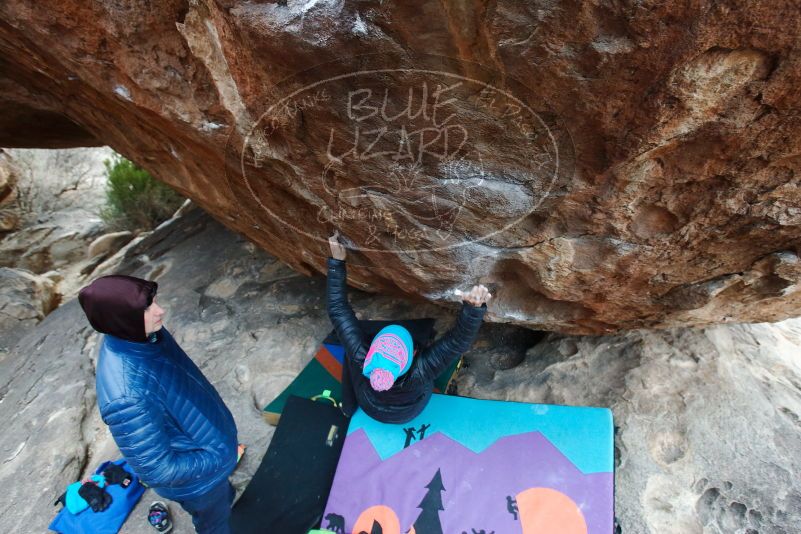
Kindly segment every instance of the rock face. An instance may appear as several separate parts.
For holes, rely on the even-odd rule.
[[[0,150],[0,236],[18,229],[21,223],[19,210],[17,205],[18,193],[17,185],[18,175],[18,171],[11,158],[4,151]]]
[[[105,234],[97,238],[89,244],[86,254],[87,259],[94,259],[99,256],[104,257],[119,250],[122,246],[131,241],[133,233],[129,231],[119,231]]]
[[[94,238],[106,229],[98,214],[105,199],[105,178],[102,161],[114,153],[105,147],[91,149],[45,150],[14,149],[0,150],[0,276],[4,284],[0,288],[0,353],[4,352],[63,300],[69,300],[84,283],[82,275],[89,273],[131,239],[130,233],[116,233]]]
[[[350,239],[353,284],[363,289],[446,302],[452,289],[480,281],[495,288],[488,319],[572,333],[604,333],[622,329],[778,319],[801,314],[799,240],[801,236],[800,135],[801,14],[791,1],[752,6],[733,4],[628,4],[493,2],[307,2],[179,1],[140,5],[6,1],[0,7],[0,107],[17,111],[0,115],[0,146],[107,143],[198,203],[222,222],[302,273],[324,272],[327,234],[336,226]],[[16,127],[33,113],[49,131]]]
[[[792,320],[777,324],[733,325],[582,337],[551,335],[531,349],[532,331],[509,325],[485,324],[458,378],[459,393],[471,397],[612,407],[616,427],[616,512],[624,533],[649,534],[743,533],[790,534],[801,524],[801,502],[796,475],[801,469],[801,369],[797,356],[801,348],[801,320]],[[166,325],[219,391],[236,418],[240,440],[250,447],[233,480],[240,493],[260,463],[274,430],[262,420],[259,410],[291,382],[331,328],[325,309],[324,278],[301,276],[196,210],[168,223],[128,249],[118,271],[155,279],[167,314]],[[52,503],[67,484],[84,476],[99,463],[119,454],[95,406],[94,365],[100,337],[91,330],[76,300],[71,300],[49,315],[15,344],[0,364],[0,485],[5,489],[0,504],[0,532],[44,532],[55,511]],[[379,319],[435,317],[440,334],[452,324],[455,315],[437,306],[353,291],[350,299],[359,317]],[[121,531],[126,534],[152,533],[145,511],[156,495],[146,494]],[[174,504],[177,534],[193,533],[189,518]],[[516,368],[500,372],[498,363],[522,360]]]
[[[0,267],[0,355],[4,354],[26,331],[35,325],[59,305],[60,297],[56,290],[54,281],[46,277],[34,275],[26,271]]]
[[[68,270],[86,257],[88,246],[106,229],[98,214],[105,198],[105,178],[102,160],[111,156],[114,152],[107,148],[41,151],[17,149],[7,150],[2,153],[2,159],[8,162],[8,168],[13,168],[17,176],[14,198],[8,209],[18,217],[15,231],[3,234],[0,240],[0,266],[23,269],[40,274],[56,269]]]
[[[0,262],[1,278],[10,284],[0,290],[0,352],[4,351],[62,301],[69,301],[93,274],[96,269],[106,272],[114,269],[123,257],[125,245],[144,238],[146,233],[136,236],[130,231],[108,232],[108,228],[101,218],[101,212],[107,201],[107,173],[104,161],[114,158],[114,153],[109,147],[44,150],[20,149],[0,149]],[[191,201],[187,200],[175,216],[192,207]]]
[[[16,170],[19,193],[17,200],[25,224],[30,224],[42,219],[46,219],[55,212],[66,211],[75,211],[85,218],[97,219],[98,213],[105,203],[106,178],[104,160],[114,157],[114,151],[107,147],[52,150],[4,149],[2,156]]]
[[[718,325],[702,329],[672,329],[661,331],[636,331],[617,336],[567,337],[555,335],[528,351],[525,361],[513,370],[493,372],[486,368],[482,350],[472,352],[469,371],[459,383],[460,391],[469,391],[470,396],[542,403],[612,407],[615,426],[616,511],[623,533],[713,534],[797,533],[801,522],[801,493],[797,481],[801,458],[801,320],[794,319],[775,324]]]

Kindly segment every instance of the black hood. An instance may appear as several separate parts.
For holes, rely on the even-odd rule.
[[[125,275],[112,275],[98,278],[79,292],[78,299],[91,325],[96,331],[130,341],[139,342],[146,342],[144,319],[144,312],[151,304],[158,288],[157,283]]]

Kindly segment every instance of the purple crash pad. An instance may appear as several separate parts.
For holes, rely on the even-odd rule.
[[[324,515],[323,525],[341,533],[394,534],[483,533],[608,534],[614,529],[613,429],[611,413],[608,409],[526,404],[435,395],[419,417],[404,425],[389,425],[376,422],[360,411],[353,416]]]

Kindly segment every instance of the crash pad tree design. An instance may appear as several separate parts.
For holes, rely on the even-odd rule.
[[[439,512],[443,510],[441,491],[446,491],[442,482],[441,473],[439,468],[431,481],[425,486],[428,491],[418,506],[422,511],[415,522],[413,527],[416,534],[443,534],[443,531],[439,516]]]

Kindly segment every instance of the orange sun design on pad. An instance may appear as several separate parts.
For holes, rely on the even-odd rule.
[[[573,500],[562,492],[548,488],[531,488],[517,494],[516,498],[523,534],[587,534],[587,526],[581,510]]]
[[[392,509],[386,506],[378,505],[369,508],[363,511],[356,522],[353,529],[353,534],[358,534],[362,532],[372,533],[373,523],[377,522],[381,527],[382,534],[400,534],[400,525],[398,517]]]

